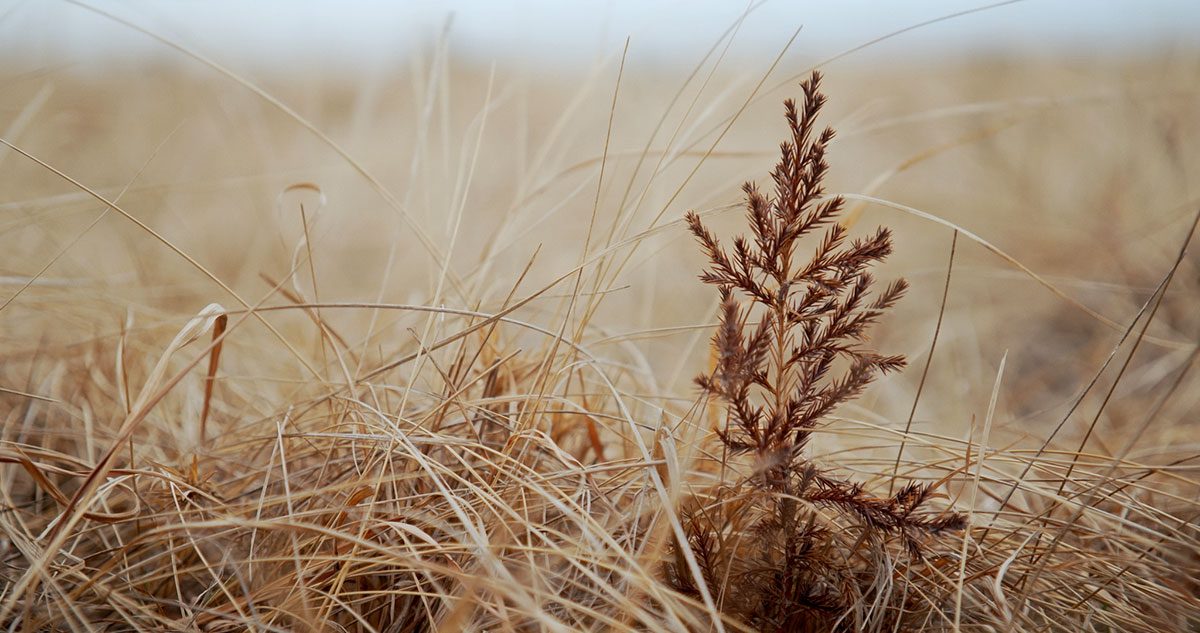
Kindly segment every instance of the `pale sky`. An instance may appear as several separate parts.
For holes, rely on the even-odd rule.
[[[567,64],[591,61],[619,50],[626,36],[631,37],[631,54],[646,62],[693,64],[748,5],[740,0],[571,0],[461,1],[174,0],[154,2],[131,0],[87,0],[82,3],[108,11],[225,62],[258,65],[322,63],[368,66],[392,62],[434,41],[451,14],[450,41],[456,53],[485,61],[516,58],[534,63]],[[1088,56],[1118,54],[1139,48],[1195,50],[1200,26],[1200,0],[1024,0],[926,26],[856,54],[862,60],[909,55],[970,55],[982,52],[1066,52]],[[794,50],[822,58],[912,24],[988,5],[984,0],[768,0],[749,15],[731,53],[760,56],[778,51],[797,27],[804,26]],[[59,0],[0,0],[0,54],[7,59],[45,60],[168,54],[161,44],[72,3]]]

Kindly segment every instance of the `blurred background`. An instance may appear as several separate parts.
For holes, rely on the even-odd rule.
[[[914,34],[867,47],[854,55],[856,61],[880,62],[897,58],[969,58],[990,55],[1058,54],[1084,60],[1191,47],[1200,17],[1200,6],[1185,0],[1104,0],[1082,3],[1065,0],[1023,0],[991,3],[944,0],[884,4],[862,0],[839,2],[767,2],[655,0],[644,1],[586,0],[565,3],[542,0],[436,2],[431,0],[346,2],[266,0],[259,2],[180,0],[166,3],[96,1],[85,6],[136,21],[142,27],[204,51],[241,69],[299,70],[313,65],[364,73],[398,64],[436,44],[446,30],[452,55],[476,63],[527,64],[565,69],[589,64],[614,53],[629,36],[639,62],[671,68],[690,68],[728,27],[750,9],[730,54],[751,61],[774,55],[797,27],[806,29],[794,48],[794,55],[828,56],[899,30],[923,24]],[[79,62],[88,59],[171,57],[169,50],[87,10],[65,2],[11,2],[4,12],[4,56]]]
[[[840,134],[831,152],[830,191],[884,199],[894,206],[852,200],[850,220],[861,232],[885,223],[897,233],[897,253],[879,274],[908,277],[914,290],[876,335],[879,346],[923,366],[933,340],[955,227],[960,231],[927,402],[916,420],[957,435],[987,403],[1001,358],[1008,354],[1002,428],[1019,437],[1055,422],[1095,372],[1175,260],[1200,199],[1200,47],[1200,4],[1191,1],[1003,2],[989,5],[939,0],[913,3],[809,2],[0,2],[0,136],[41,162],[0,147],[0,344],[17,358],[111,341],[131,323],[160,346],[205,304],[256,303],[285,277],[294,301],[407,303],[495,311],[519,282],[518,296],[566,278],[583,262],[585,310],[566,308],[573,285],[561,281],[519,314],[552,332],[568,319],[615,371],[669,403],[690,399],[689,377],[704,367],[715,296],[695,279],[703,261],[678,221],[689,208],[706,213],[724,236],[739,230],[741,182],[767,183],[784,127],[781,104],[814,67],[826,73],[827,120]],[[1104,424],[1124,429],[1121,406],[1134,410],[1184,363],[1200,325],[1192,308],[1200,282],[1193,257],[1187,259],[1127,376]],[[425,317],[345,310],[324,317],[380,361],[411,347]],[[272,339],[254,322],[230,342],[248,349],[228,356],[230,380],[287,382],[304,375],[294,358],[260,353]],[[875,387],[853,416],[903,421],[921,373],[915,369]],[[291,340],[316,339],[305,315],[279,313],[270,319]],[[1200,391],[1171,400],[1178,416],[1194,410]],[[1186,427],[1164,425],[1159,431],[1183,443]]]

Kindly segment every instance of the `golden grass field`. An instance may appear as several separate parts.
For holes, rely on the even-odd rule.
[[[909,557],[887,539],[866,548],[871,530],[819,503],[808,510],[833,559],[853,586],[819,588],[848,600],[820,605],[811,586],[789,595],[801,617],[788,624],[739,616],[729,596],[749,579],[730,575],[672,582],[698,569],[677,547],[686,517],[750,485],[758,466],[721,449],[725,409],[691,382],[719,362],[710,346],[720,301],[697,277],[708,263],[682,219],[692,209],[724,240],[746,231],[741,183],[767,187],[787,128],[782,107],[816,59],[706,61],[692,74],[613,56],[579,72],[544,75],[521,65],[476,66],[436,48],[385,75],[224,70],[179,53],[145,64],[14,65],[1,71],[0,244],[0,624],[10,631],[300,630],[333,631],[727,630],[1200,631],[1200,442],[1197,438],[1198,259],[1184,249],[1200,208],[1200,61],[1182,52],[1073,59],[1049,56],[861,64],[852,57],[825,66],[823,125],[835,127],[826,192],[847,197],[841,221],[857,237],[890,226],[895,253],[876,269],[880,279],[907,278],[909,294],[878,320],[870,346],[909,360],[823,420],[804,457],[881,498],[910,480],[933,484],[930,514],[961,513],[969,527],[928,538],[928,555]],[[768,538],[733,521],[717,538],[729,554],[789,564]],[[774,502],[757,490],[729,508]],[[783,583],[768,567],[753,582]]]

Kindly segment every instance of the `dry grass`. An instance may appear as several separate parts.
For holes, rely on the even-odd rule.
[[[829,192],[843,195],[842,225],[871,242],[859,224],[890,225],[883,276],[909,279],[909,296],[881,318],[871,346],[907,356],[913,366],[841,394],[839,410],[755,439],[753,423],[730,435],[721,404],[700,395],[688,377],[723,367],[706,345],[719,321],[732,338],[740,307],[718,304],[695,277],[708,263],[687,238],[686,209],[715,234],[738,233],[741,181],[761,182],[786,129],[777,103],[799,93],[806,65],[787,56],[732,74],[717,49],[692,75],[666,76],[617,57],[584,77],[537,80],[520,69],[457,69],[443,46],[394,78],[252,77],[187,60],[157,68],[7,68],[0,104],[0,272],[0,622],[9,630],[847,630],[1194,631],[1200,628],[1200,446],[1196,442],[1197,261],[1186,250],[1200,205],[1196,66],[1180,56],[1116,61],[982,60],[960,67],[828,68]],[[706,573],[693,545],[701,532],[730,540],[742,563],[790,540],[814,551],[792,594],[810,600],[803,621],[747,616],[745,587],[771,587],[773,576]],[[927,538],[885,520],[927,487],[943,495],[925,517],[963,517],[967,528]],[[798,484],[819,463],[839,503]],[[800,428],[803,459],[778,461]],[[800,262],[821,245],[816,237],[795,242]],[[696,530],[718,514],[743,527]]]

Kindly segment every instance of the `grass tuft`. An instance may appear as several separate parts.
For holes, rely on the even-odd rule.
[[[64,81],[11,110],[32,122],[41,110],[88,104],[79,118],[11,128],[3,143],[4,177],[30,180],[17,198],[0,202],[0,629],[11,631],[871,631],[1200,631],[1200,493],[1195,426],[1195,202],[1167,204],[1174,183],[1194,182],[1196,108],[1177,87],[1111,99],[1085,85],[1077,99],[1025,98],[1007,101],[976,95],[973,103],[874,120],[868,108],[841,120],[836,173],[820,74],[812,74],[784,106],[786,139],[775,159],[748,119],[769,92],[766,75],[726,83],[723,53],[702,61],[652,127],[639,128],[649,83],[628,51],[611,97],[595,98],[604,67],[563,107],[536,81],[514,92],[504,68],[455,77],[445,48],[401,90],[347,106],[349,124],[385,147],[360,159],[351,131],[326,127],[225,67],[156,34],[155,38],[237,86],[216,102],[182,75]],[[1085,176],[1114,173],[1094,199],[1059,199],[1071,172],[1040,173],[1030,147],[1063,170],[1085,151],[1052,140],[1061,127],[1097,144]],[[1051,235],[1046,199],[1088,215],[1108,204],[1103,236],[1073,226]],[[196,126],[172,116],[165,141],[144,111],[176,87]],[[885,154],[893,133],[904,159],[882,169],[855,143]],[[211,125],[243,125],[207,163]],[[922,210],[937,195],[978,211],[961,217]],[[142,135],[155,152],[118,154],[104,141],[113,129],[134,149]],[[337,170],[281,162],[323,151],[340,158]],[[854,225],[883,208],[891,226],[858,235]],[[245,210],[284,191],[273,222]],[[770,188],[736,185],[773,159]],[[188,179],[150,183],[175,155]],[[899,73],[887,89],[926,91],[914,74]],[[412,139],[391,127],[390,112],[413,114]],[[1162,180],[1128,168],[1134,155],[1157,164]],[[1112,152],[1091,118],[1123,132]],[[884,265],[913,281],[877,281]],[[321,199],[315,207],[281,208],[296,197]],[[863,175],[866,193],[835,193]],[[726,222],[741,222],[743,236],[725,239]],[[586,122],[607,120],[603,143]],[[985,89],[993,90],[1007,70],[994,68]],[[904,373],[906,355],[924,369]]]

